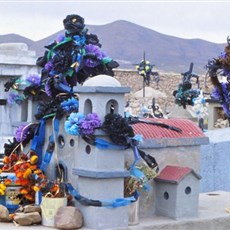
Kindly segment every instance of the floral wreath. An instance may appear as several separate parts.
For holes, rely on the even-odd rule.
[[[60,104],[59,95],[64,93],[68,95],[70,99],[73,95],[73,87],[78,84],[82,84],[87,79],[100,74],[104,74],[114,76],[113,68],[118,68],[119,64],[111,58],[101,49],[102,45],[101,45],[97,35],[88,33],[88,30],[85,25],[83,17],[73,14],[71,15],[67,15],[63,22],[65,33],[64,35],[59,35],[56,40],[45,46],[46,50],[43,56],[38,58],[36,62],[37,66],[41,68],[41,74],[31,74],[25,79],[13,78],[5,84],[5,91],[12,89],[12,91],[9,96],[8,103],[12,105],[15,104],[20,104],[26,99],[31,98],[39,101],[38,113],[34,116],[38,121],[45,115],[57,112],[58,108]],[[18,93],[22,90],[22,93]]]
[[[230,98],[229,94],[230,90],[230,44],[230,39],[228,36],[227,38],[227,44],[225,47],[224,52],[221,53],[218,57],[208,61],[208,63],[205,67],[207,70],[207,76],[209,76],[212,84],[214,87],[212,92],[210,96],[217,100],[218,100],[222,107],[229,120],[230,118],[230,107],[229,109],[230,103]],[[227,81],[225,82],[220,82],[219,77],[220,75],[225,76]]]
[[[186,106],[189,105],[193,106],[194,104],[194,99],[198,97],[200,93],[199,84],[199,76],[195,74],[192,72],[194,63],[192,61],[190,64],[189,70],[180,74],[183,76],[182,83],[181,82],[178,86],[178,89],[173,91],[173,95],[175,98],[175,103],[179,105],[179,106],[183,106],[184,109],[186,109]],[[196,78],[197,89],[192,89],[191,77],[192,78]]]

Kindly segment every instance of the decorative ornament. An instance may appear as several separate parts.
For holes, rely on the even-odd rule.
[[[229,121],[230,121],[230,69],[230,39],[228,36],[227,39],[227,45],[225,48],[224,52],[219,55],[218,57],[208,61],[208,63],[205,67],[207,70],[207,76],[209,76],[212,84],[214,87],[211,95],[214,99],[218,100],[222,107]],[[226,82],[222,81],[222,83],[219,79],[220,75],[226,77]]]
[[[173,91],[173,95],[175,98],[175,103],[180,106],[182,106],[185,110],[186,108],[186,106],[189,105],[193,106],[194,100],[194,99],[198,97],[200,93],[199,84],[199,76],[197,75],[192,72],[193,68],[193,61],[192,63],[191,61],[189,70],[180,74],[183,76],[182,83],[179,84],[177,90]],[[196,78],[197,88],[198,89],[192,89],[191,77],[192,78]]]

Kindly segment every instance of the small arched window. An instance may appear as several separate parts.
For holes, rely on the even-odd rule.
[[[118,105],[117,101],[112,99],[113,100],[109,100],[106,105],[106,114],[110,113],[111,114],[118,114]]]
[[[92,101],[89,99],[87,99],[84,104],[84,114],[87,114],[92,113]]]

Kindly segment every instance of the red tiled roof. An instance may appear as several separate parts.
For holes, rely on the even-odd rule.
[[[188,167],[173,166],[169,165],[165,167],[155,179],[157,181],[161,181],[175,183],[179,183],[184,177],[190,173],[193,173],[199,180],[201,177],[199,175],[194,172],[194,170]]]
[[[181,119],[175,118],[165,119],[149,118],[145,118],[147,119],[142,119],[150,122],[152,121],[154,122],[161,123],[179,128],[183,131],[179,132],[169,129],[157,125],[153,125],[144,123],[137,123],[132,125],[135,134],[140,134],[146,139],[150,139],[171,138],[182,138],[205,137],[204,133],[202,131],[198,126],[197,124],[187,119]]]

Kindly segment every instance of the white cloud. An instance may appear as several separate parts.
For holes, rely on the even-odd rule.
[[[230,16],[229,12],[230,6],[230,2],[186,1],[179,2],[177,1],[159,1],[155,2],[151,1],[118,1],[80,1],[76,2],[72,1],[36,1],[30,2],[28,1],[0,2],[0,22],[1,34],[14,33],[36,40],[46,37],[64,28],[62,22],[66,15],[71,14],[78,14],[85,18],[85,23],[92,25],[100,25],[105,24],[122,19],[147,27],[162,33],[183,38],[199,38],[215,42],[225,42],[227,37],[230,33]]]

